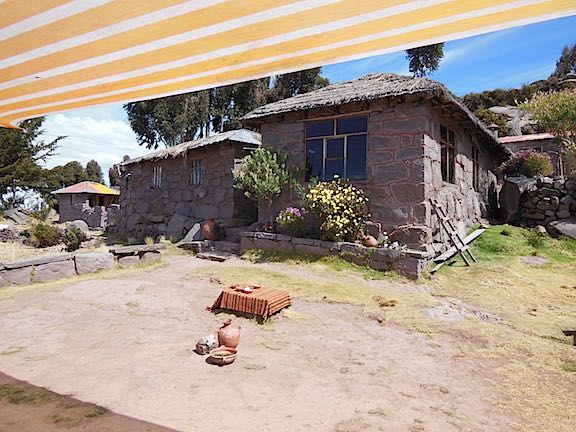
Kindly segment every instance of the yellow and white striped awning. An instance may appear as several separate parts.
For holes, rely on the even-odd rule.
[[[559,17],[576,14],[576,0],[299,0],[0,0],[0,126],[15,126],[22,120],[47,114],[104,104],[140,100],[212,87],[275,74],[381,54]]]

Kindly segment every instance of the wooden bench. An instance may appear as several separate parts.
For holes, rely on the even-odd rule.
[[[576,330],[564,330],[563,333],[566,336],[572,336],[573,338],[573,345],[576,346]]]

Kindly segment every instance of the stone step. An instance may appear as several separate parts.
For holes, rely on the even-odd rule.
[[[242,232],[249,231],[250,226],[242,226],[238,227],[228,227],[224,229],[224,240],[236,243],[240,243],[240,233]]]
[[[200,253],[196,255],[197,258],[209,260],[211,261],[222,262],[230,258],[235,256],[234,254],[227,252],[217,251],[213,251],[215,252],[206,252]]]

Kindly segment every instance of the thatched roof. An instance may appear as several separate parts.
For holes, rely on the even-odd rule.
[[[231,131],[219,133],[209,137],[187,142],[171,147],[153,152],[146,155],[123,162],[121,165],[128,165],[145,161],[151,161],[163,159],[174,158],[185,155],[190,150],[220,143],[227,141],[231,141],[248,144],[254,147],[261,145],[261,136],[259,133],[245,129],[239,129]]]
[[[452,105],[463,114],[473,128],[498,151],[507,156],[509,152],[499,143],[497,139],[475,115],[441,83],[427,78],[412,77],[388,73],[377,73],[364,76],[353,80],[335,84],[307,93],[302,94],[257,108],[243,117],[243,120],[253,120],[285,113],[324,107],[335,106],[351,102],[367,101],[407,95],[435,96],[443,103]]]

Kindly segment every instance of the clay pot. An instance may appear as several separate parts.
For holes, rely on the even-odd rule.
[[[207,219],[202,223],[201,227],[201,231],[203,236],[205,240],[210,240],[214,241],[219,239],[221,230],[217,222],[213,219]]]
[[[378,241],[373,236],[369,235],[365,235],[362,239],[362,244],[367,247],[377,247],[378,245]]]
[[[240,338],[240,327],[232,324],[232,320],[228,320],[222,323],[222,327],[218,331],[218,342],[220,346],[224,346],[232,348],[236,348],[238,346]]]

